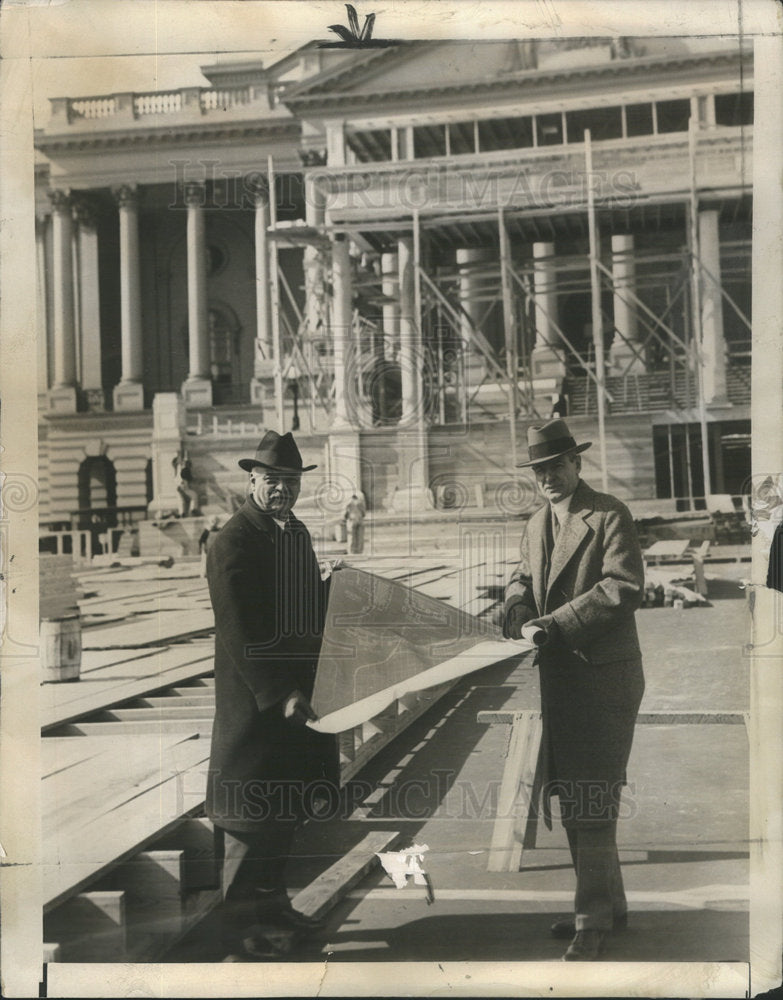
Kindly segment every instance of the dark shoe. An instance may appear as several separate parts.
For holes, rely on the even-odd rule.
[[[229,946],[229,953],[222,961],[227,962],[244,962],[283,958],[291,955],[300,940],[300,936],[294,929],[280,924],[260,923],[247,928],[240,937]]]
[[[563,958],[564,961],[593,961],[597,959],[603,948],[606,935],[604,931],[588,929],[588,930],[577,931]]]
[[[551,926],[550,931],[553,937],[560,939],[571,939],[575,936],[576,932],[575,922],[574,918],[565,918],[554,922]],[[612,929],[613,933],[621,932],[626,930],[628,918],[626,912],[615,916],[613,920],[613,925]]]
[[[256,894],[255,907],[256,918],[259,923],[270,922],[274,924],[282,924],[303,934],[314,933],[322,929],[326,923],[326,919],[310,917],[293,908],[285,890],[267,894],[259,892]]]

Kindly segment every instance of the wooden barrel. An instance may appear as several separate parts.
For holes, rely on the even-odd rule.
[[[79,680],[82,648],[80,619],[78,614],[61,618],[43,619],[40,623],[40,652],[43,682],[55,682]]]

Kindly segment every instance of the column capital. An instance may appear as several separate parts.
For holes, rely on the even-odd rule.
[[[133,184],[124,184],[112,189],[113,195],[120,209],[137,209],[139,201],[139,193],[137,185]]]
[[[299,150],[298,154],[303,167],[307,168],[312,167],[325,166],[327,161],[327,149],[307,149],[305,150]]]
[[[81,194],[73,195],[71,200],[72,204],[73,217],[80,227],[95,231],[98,214],[97,206],[93,198],[88,195]]]
[[[202,181],[185,181],[183,184],[183,195],[185,203],[188,208],[201,207],[205,207],[206,203],[206,184]]]
[[[46,193],[52,205],[53,211],[64,214],[70,210],[71,204],[71,194],[70,189],[51,189]]]
[[[268,206],[270,202],[268,181],[266,177],[256,172],[245,176],[244,181],[244,185],[245,189],[251,198],[256,208]]]

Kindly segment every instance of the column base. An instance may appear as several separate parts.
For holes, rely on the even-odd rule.
[[[624,342],[611,348],[609,354],[609,369],[608,374],[613,375],[619,375],[622,373],[638,375],[646,373],[646,366],[644,360],[633,353]]]
[[[179,496],[175,493],[174,495],[168,494],[154,498],[147,506],[147,510],[149,518],[156,521],[179,516],[181,504]]]
[[[212,383],[210,379],[202,378],[188,378],[182,385],[182,395],[186,408],[198,408],[209,407],[213,405]]]
[[[83,390],[87,412],[106,412],[106,398],[103,388],[88,388]]]
[[[115,411],[136,411],[144,409],[144,391],[142,383],[130,382],[122,382],[113,388],[113,405]]]
[[[263,407],[274,395],[273,387],[269,379],[256,376],[250,381],[250,400],[251,404]]]
[[[77,389],[73,386],[59,386],[50,390],[47,398],[49,411],[59,413],[73,413],[77,412]]]
[[[533,379],[542,378],[561,378],[565,376],[566,372],[565,364],[548,345],[538,345],[533,348],[530,359],[531,369],[531,375]]]
[[[338,487],[342,491],[344,498],[344,506],[350,499],[352,493],[360,491],[362,487],[360,446],[359,433],[349,428],[343,430],[332,428],[328,436],[329,478],[331,484]]]
[[[422,511],[435,509],[435,505],[432,490],[420,485],[411,485],[406,487],[397,488],[387,496],[384,505],[388,511],[396,513],[403,513],[411,515]]]

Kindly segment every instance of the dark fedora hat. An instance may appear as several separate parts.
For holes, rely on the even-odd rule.
[[[529,427],[527,432],[529,460],[525,462],[517,463],[517,467],[528,467],[543,463],[572,451],[581,452],[590,447],[593,442],[587,442],[577,445],[569,430],[566,421],[560,417],[545,424]]]
[[[282,435],[270,429],[265,434],[258,446],[254,457],[239,460],[239,466],[244,470],[249,472],[256,466],[282,473],[299,473],[315,469],[316,465],[303,467],[301,455],[290,431]]]

